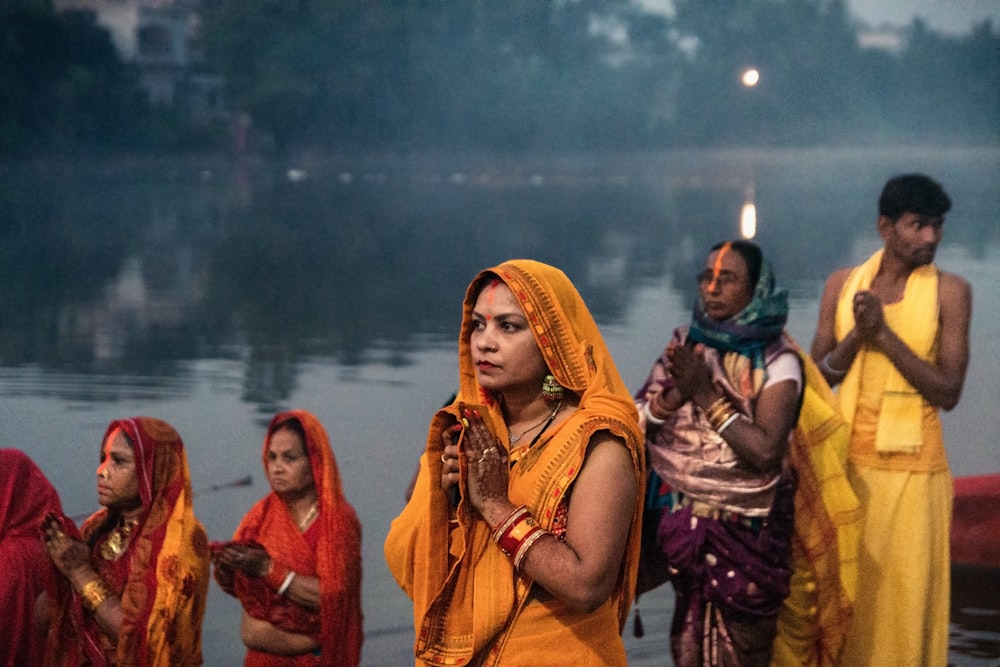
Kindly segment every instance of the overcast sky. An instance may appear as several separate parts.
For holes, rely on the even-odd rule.
[[[875,26],[885,23],[900,26],[908,25],[918,15],[934,30],[955,34],[968,34],[973,24],[992,17],[994,29],[1000,29],[1000,0],[847,0],[851,13],[860,19]]]
[[[902,27],[908,26],[916,16],[921,16],[932,30],[953,34],[968,34],[973,24],[981,22],[985,18],[993,17],[994,30],[1000,29],[1000,0],[847,0],[851,14],[874,27],[887,23],[893,26]],[[637,0],[648,8],[669,8],[671,0]]]

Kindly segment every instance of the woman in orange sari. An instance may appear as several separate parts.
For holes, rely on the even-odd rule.
[[[240,599],[244,609],[241,636],[248,650],[244,664],[253,667],[273,667],[315,665],[354,667],[359,663],[363,636],[360,590],[361,570],[361,527],[354,510],[343,495],[339,471],[325,429],[314,415],[300,409],[277,414],[272,420],[265,437],[262,460],[272,490],[246,514],[230,543],[212,544],[216,580],[226,592]]]
[[[0,593],[0,606],[4,616],[0,626],[0,667],[35,667],[42,664],[45,641],[44,635],[34,625],[35,602],[37,597],[48,587],[54,586],[56,571],[48,560],[39,537],[38,527],[43,517],[50,513],[61,513],[61,505],[57,492],[35,463],[24,453],[15,449],[0,449],[0,519]]]
[[[479,274],[467,290],[459,342],[460,389],[455,401],[433,417],[412,498],[391,527],[384,549],[390,570],[414,604],[415,656],[417,665],[627,664],[621,630],[632,600],[639,545],[643,462],[636,410],[584,301],[562,271],[533,260],[512,260]]]
[[[103,508],[88,518],[79,533],[70,519],[52,514],[42,523],[46,548],[61,577],[47,601],[50,612],[46,660],[49,665],[70,666],[96,665],[185,667],[202,664],[201,627],[207,595],[209,564],[207,535],[193,512],[189,470],[182,441],[170,424],[153,418],[141,417],[112,421],[104,437],[97,474],[98,499]]]

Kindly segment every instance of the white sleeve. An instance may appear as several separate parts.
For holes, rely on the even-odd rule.
[[[801,393],[803,385],[801,364],[796,353],[790,350],[779,355],[766,366],[768,377],[764,385],[765,388],[779,382],[791,379],[795,381],[797,387],[797,391]]]

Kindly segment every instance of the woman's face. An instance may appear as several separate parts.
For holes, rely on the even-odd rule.
[[[315,484],[305,444],[302,438],[295,430],[288,428],[280,428],[272,434],[268,444],[266,473],[272,490],[280,496],[296,496],[312,490]]]
[[[102,444],[100,464],[97,469],[97,491],[99,504],[105,507],[119,509],[125,511],[141,505],[135,459],[133,451],[121,429],[115,429]]]
[[[698,280],[700,293],[706,314],[717,321],[726,320],[740,313],[752,300],[754,286],[750,284],[747,263],[740,253],[731,249],[727,245],[709,254]]]
[[[522,392],[541,392],[542,379],[549,372],[522,309],[508,286],[500,281],[496,280],[487,284],[477,297],[472,316],[471,350],[478,381],[483,388],[497,393]]]

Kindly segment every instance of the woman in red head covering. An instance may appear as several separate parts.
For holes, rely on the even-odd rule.
[[[206,532],[193,513],[189,471],[182,441],[172,426],[158,419],[141,417],[112,421],[103,439],[97,475],[98,500],[103,507],[85,521],[79,533],[72,521],[62,515],[46,518],[43,527],[46,550],[62,575],[49,595],[50,621],[47,655],[47,664],[65,666],[99,665],[184,667],[201,664],[201,627],[207,595],[209,555]]]
[[[359,662],[363,639],[360,591],[361,567],[361,527],[354,510],[343,496],[340,476],[325,428],[313,415],[300,409],[275,415],[265,436],[262,460],[272,491],[249,511],[234,534],[234,542],[212,545],[216,580],[224,590],[240,599],[244,609],[241,636],[248,649],[244,665],[264,667],[315,665],[355,667]]]

